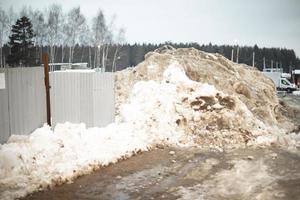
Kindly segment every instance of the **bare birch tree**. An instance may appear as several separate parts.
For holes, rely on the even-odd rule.
[[[8,16],[5,11],[1,8],[0,9],[0,67],[4,67],[3,57],[3,53],[2,52],[3,46],[6,41],[7,40],[10,27],[9,24],[9,20]]]
[[[114,42],[115,44],[115,50],[113,58],[112,67],[112,71],[115,72],[116,70],[116,63],[118,58],[119,60],[119,56],[118,55],[121,48],[121,46],[125,41],[125,30],[126,29],[123,28],[119,29],[119,30]]]
[[[47,42],[50,48],[49,52],[50,62],[55,62],[56,50],[56,48],[59,44],[60,43],[61,31],[63,21],[62,8],[61,6],[56,4],[53,4],[48,8],[47,13],[47,24],[46,22],[47,30]]]
[[[34,44],[35,48],[36,46],[36,57],[39,58],[39,61],[42,62],[42,49],[45,44],[46,40],[46,25],[44,16],[42,12],[38,10],[36,10],[32,12],[30,17],[31,19],[34,30],[35,35]]]
[[[70,49],[69,54],[69,61],[70,63],[73,62],[74,50],[76,44],[78,44],[80,45],[81,38],[83,38],[82,34],[84,34],[84,33],[87,29],[86,19],[85,18],[81,12],[80,7],[77,7],[70,10],[67,17],[67,22],[65,27],[65,31],[69,39],[68,40],[68,44]]]
[[[96,17],[94,18],[93,19],[92,29],[93,33],[94,53],[94,59],[93,68],[98,67],[100,66],[101,54],[100,54],[105,40],[105,36],[107,31],[107,27],[104,15],[102,11],[103,10],[99,10]]]
[[[10,31],[12,27],[15,23],[18,17],[12,6],[11,6],[8,11],[8,22],[9,28],[8,26],[8,31]],[[9,54],[11,54],[11,48],[9,47],[8,46]],[[7,42],[9,38],[8,37],[9,33],[7,33]]]

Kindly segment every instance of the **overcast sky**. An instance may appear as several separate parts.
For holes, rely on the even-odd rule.
[[[117,26],[126,28],[126,40],[131,43],[138,42],[152,42],[157,43],[166,41],[181,42],[197,42],[201,44],[211,42],[214,44],[234,44],[236,40],[240,45],[254,45],[270,47],[284,47],[294,49],[298,57],[300,57],[300,0],[194,0],[46,0],[0,0],[0,6],[7,10],[12,5],[17,11],[24,5],[29,5],[33,8],[43,9],[52,3],[57,3],[63,6],[64,11],[68,11],[72,7],[80,5],[82,11],[86,17],[92,18],[100,7],[107,16],[117,15]]]

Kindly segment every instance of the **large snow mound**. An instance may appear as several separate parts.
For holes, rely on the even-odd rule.
[[[186,134],[190,134],[194,135],[194,142],[203,146],[226,148],[253,143],[258,136],[271,134],[275,132],[284,133],[290,132],[295,128],[291,121],[282,114],[283,109],[278,100],[273,82],[256,69],[242,64],[237,64],[230,61],[221,55],[202,52],[193,48],[175,49],[171,47],[159,49],[146,55],[144,61],[134,68],[124,70],[117,73],[116,78],[116,112],[117,116],[120,114],[122,105],[129,101],[131,92],[140,81],[152,81],[158,84],[170,84],[176,87],[176,93],[173,98],[176,98],[172,115],[173,121],[168,122],[177,130],[181,130]],[[159,115],[153,119],[152,127],[161,120]],[[169,94],[167,93],[161,97],[162,99],[169,98]],[[166,116],[170,114],[162,112],[160,116]],[[147,88],[141,88],[141,92]]]

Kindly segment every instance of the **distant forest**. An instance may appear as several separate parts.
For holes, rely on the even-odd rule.
[[[170,45],[176,48],[187,48],[192,47],[210,53],[218,53],[231,60],[232,49],[234,49],[234,61],[236,61],[237,46],[223,45],[214,45],[210,44],[206,45],[200,45],[196,43],[164,43],[162,44],[134,44],[112,45],[108,48],[108,52],[106,64],[106,71],[112,71],[112,61],[117,47],[118,49],[118,55],[116,61],[116,70],[120,70],[134,66],[143,61],[145,54],[158,48],[166,44]],[[296,56],[294,50],[289,49],[271,48],[260,48],[255,45],[254,47],[248,46],[239,46],[239,63],[243,63],[252,66],[253,51],[255,54],[255,66],[260,70],[264,69],[263,68],[264,57],[266,67],[282,67],[286,73],[293,69],[300,69],[300,60]],[[73,62],[87,62],[93,69],[93,61],[95,57],[93,47],[75,45]],[[68,53],[69,49],[65,46],[63,51],[66,56],[62,57],[62,48],[60,45],[57,50],[54,62],[58,63],[61,62],[68,62]],[[40,47],[35,47],[36,57],[36,64],[41,65],[40,53]],[[4,45],[3,52],[4,56],[9,54],[9,47]],[[42,52],[47,52],[50,47],[42,47]]]
[[[223,45],[212,45],[211,43],[207,45],[200,45],[197,43],[165,43],[163,44],[143,44],[123,45],[120,51],[119,57],[120,59],[117,63],[118,69],[122,69],[130,66],[134,66],[144,60],[144,56],[145,54],[158,48],[163,45],[167,44],[172,46],[176,48],[187,48],[192,47],[206,52],[213,53],[218,53],[222,55],[228,59],[231,59],[232,49],[234,50],[233,58],[236,62],[237,52],[237,46]],[[294,50],[289,49],[271,48],[260,48],[256,45],[252,47],[250,46],[239,46],[239,63],[243,63],[252,66],[253,52],[255,52],[255,66],[262,71],[263,67],[265,58],[265,67],[279,67],[283,68],[285,72],[290,72],[291,69],[300,69],[300,60],[296,56]]]

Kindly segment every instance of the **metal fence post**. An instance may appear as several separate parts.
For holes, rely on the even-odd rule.
[[[44,76],[46,77],[44,77],[46,93],[46,103],[47,119],[47,123],[50,127],[51,125],[51,117],[50,100],[50,92],[49,77],[49,73],[48,58],[48,54],[46,53],[43,54],[44,71]]]

